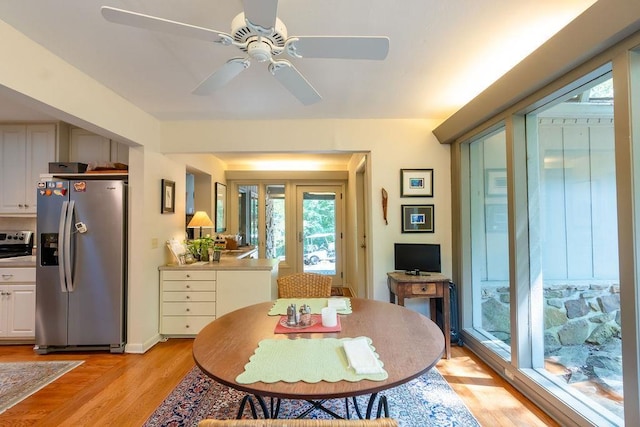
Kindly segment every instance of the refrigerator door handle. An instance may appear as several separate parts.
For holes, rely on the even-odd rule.
[[[60,216],[59,226],[58,233],[58,267],[59,279],[60,287],[62,292],[67,292],[66,280],[65,271],[65,228],[68,206],[69,201],[64,201],[62,205]]]
[[[75,205],[75,201],[69,201],[67,210],[64,234],[64,262],[67,292],[73,292],[75,287],[74,286],[71,268],[71,231],[73,220],[73,216]]]

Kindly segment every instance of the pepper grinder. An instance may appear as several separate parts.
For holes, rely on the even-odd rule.
[[[293,326],[297,325],[297,317],[296,306],[295,304],[291,304],[287,309],[287,323],[288,325]]]

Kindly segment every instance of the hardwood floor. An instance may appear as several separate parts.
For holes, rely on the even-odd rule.
[[[106,353],[66,353],[41,356],[34,354],[31,346],[2,346],[0,353],[0,362],[42,360],[84,360],[83,364],[0,415],[0,426],[140,426],[164,399],[193,365],[190,339],[171,339],[155,346],[144,355],[125,354],[113,355]],[[465,348],[453,346],[451,359],[439,361],[437,368],[483,426],[554,426],[558,425],[492,371]]]

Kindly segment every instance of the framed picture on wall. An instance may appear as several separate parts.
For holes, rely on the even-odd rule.
[[[161,214],[170,213],[175,213],[175,182],[170,180],[162,179],[161,182]]]
[[[401,197],[433,197],[433,169],[401,169]]]
[[[434,205],[430,204],[431,205],[401,205],[402,215],[402,233],[434,233]]]
[[[215,229],[217,233],[220,233],[226,231],[226,185],[218,182],[216,182],[215,185],[216,200],[215,209]]]

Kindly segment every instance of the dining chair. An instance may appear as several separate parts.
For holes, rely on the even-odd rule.
[[[333,419],[329,420],[305,419],[258,419],[222,420],[206,419],[199,422],[198,427],[324,427],[328,426],[337,427],[397,427],[398,424],[396,420],[389,418],[380,418],[376,419]]]
[[[327,298],[331,296],[331,292],[332,276],[304,272],[302,273],[297,273],[277,278],[278,290],[278,298]]]

